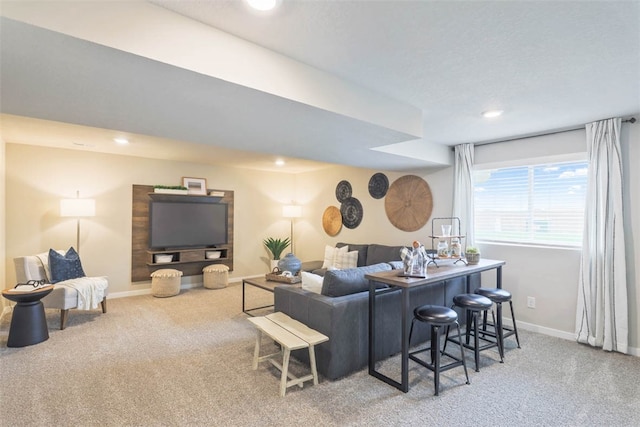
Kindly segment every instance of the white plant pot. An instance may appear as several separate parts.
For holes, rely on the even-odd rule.
[[[155,188],[153,193],[164,194],[169,194],[184,195],[188,195],[188,190],[172,189],[167,189]]]
[[[275,267],[276,268],[277,268],[279,260],[270,260],[270,268],[269,272],[273,272]]]
[[[479,263],[480,259],[480,253],[467,253],[465,254],[467,262],[467,263],[471,265],[475,265]]]

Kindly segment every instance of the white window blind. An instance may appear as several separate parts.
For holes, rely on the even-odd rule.
[[[583,221],[588,166],[586,162],[557,163],[494,169],[474,170],[475,230],[476,240],[488,242],[499,242],[578,247],[582,245]]]

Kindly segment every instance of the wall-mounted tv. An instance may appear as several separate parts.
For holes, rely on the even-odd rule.
[[[223,203],[177,202],[154,201],[150,203],[150,237],[149,248],[162,250],[178,248],[209,247],[228,243],[228,211],[227,204]]]

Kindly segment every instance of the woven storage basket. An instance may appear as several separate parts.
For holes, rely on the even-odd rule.
[[[182,271],[171,269],[161,269],[151,273],[152,281],[151,293],[154,297],[170,297],[179,294],[181,277],[183,275]]]
[[[293,284],[301,282],[301,276],[297,275],[293,276],[284,276],[281,271],[276,268],[272,273],[267,273],[265,276],[266,279],[270,281],[275,281],[284,283]]]
[[[203,277],[204,287],[208,289],[216,289],[225,288],[228,284],[228,275],[229,267],[223,264],[211,264],[213,265],[206,266],[203,270]]]

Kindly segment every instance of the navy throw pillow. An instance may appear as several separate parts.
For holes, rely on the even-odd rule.
[[[62,281],[86,276],[83,270],[79,256],[73,247],[71,247],[64,256],[52,249],[49,250],[49,267],[51,275],[51,283],[56,283]]]

